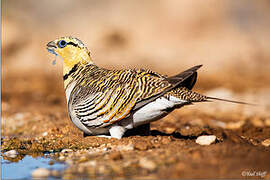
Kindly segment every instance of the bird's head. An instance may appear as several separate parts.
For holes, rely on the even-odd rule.
[[[82,41],[76,38],[72,37],[62,37],[48,43],[47,46],[47,50],[51,53],[61,57],[63,59],[64,63],[64,74],[69,72],[74,66],[75,65],[79,63],[84,64],[94,63],[91,59],[90,53],[87,48],[82,42]]]

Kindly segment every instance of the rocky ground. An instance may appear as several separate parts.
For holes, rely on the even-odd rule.
[[[270,110],[267,98],[267,91],[261,90],[257,92],[257,96],[249,93],[239,94],[227,89],[204,90],[196,89],[207,94],[222,96],[235,99],[244,99],[250,102],[256,97],[261,104],[256,106],[236,105],[220,102],[203,103],[187,106],[174,112],[161,120],[151,124],[151,136],[131,136],[118,140],[91,136],[85,137],[71,122],[67,114],[64,94],[61,89],[61,84],[53,83],[55,79],[48,77],[31,78],[19,79],[21,83],[12,84],[12,78],[4,82],[6,86],[3,92],[2,100],[2,132],[1,147],[4,158],[13,161],[18,161],[26,155],[40,156],[49,153],[52,158],[52,164],[58,161],[68,163],[67,169],[61,172],[53,171],[46,174],[69,179],[84,177],[97,178],[112,178],[119,179],[123,178],[146,179],[209,178],[244,178],[248,177],[257,178],[270,178],[270,118],[268,112]],[[217,138],[209,145],[200,145],[195,141],[201,135],[213,135]],[[51,86],[44,87],[44,81],[51,81]],[[15,155],[7,155],[9,150],[16,150]]]

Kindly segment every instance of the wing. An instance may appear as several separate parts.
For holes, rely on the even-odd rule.
[[[203,65],[197,65],[181,73],[174,76],[168,77],[163,77],[171,86],[167,88],[162,92],[157,94],[153,94],[152,96],[145,97],[141,99],[140,100],[136,105],[134,108],[134,110],[138,109],[143,106],[156,99],[162,96],[173,89],[177,88],[178,87],[186,87],[189,89],[191,89],[194,85],[196,82],[197,77],[197,73],[196,71]]]
[[[87,74],[80,80],[73,90],[70,97],[69,105],[83,124],[89,127],[104,127],[129,116],[131,111],[137,102],[150,97],[161,93],[172,86],[165,77],[157,73],[147,70],[134,70],[112,71],[99,68]]]
[[[152,71],[146,70],[133,70],[111,71],[99,68],[89,71],[86,70],[82,79],[80,79],[74,89],[73,89],[69,104],[71,105],[72,109],[83,124],[89,127],[105,127],[129,116],[132,110],[135,110],[163,95],[174,88],[180,85],[195,73],[199,66],[196,66],[175,76],[168,78]]]

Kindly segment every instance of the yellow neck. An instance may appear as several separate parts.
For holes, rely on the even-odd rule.
[[[58,53],[62,58],[64,62],[63,67],[63,75],[68,74],[70,71],[74,66],[75,65],[79,63],[83,65],[84,64],[93,64],[93,62],[90,56],[90,54],[87,48],[80,48],[72,46],[68,46],[64,48],[59,52]]]
[[[63,64],[63,76],[68,75],[72,69],[76,64],[80,66],[89,64],[93,64],[93,62],[90,56],[90,54],[87,48],[82,48],[71,46],[66,46],[66,47],[62,49],[57,52],[59,56],[63,59],[64,63]],[[68,78],[64,80],[64,84],[66,90],[67,87],[69,83],[72,82],[72,77],[70,76],[68,76]]]

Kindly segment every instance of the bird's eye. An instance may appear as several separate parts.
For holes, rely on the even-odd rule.
[[[58,43],[58,45],[60,48],[64,48],[67,44],[68,43],[64,40],[60,40]]]

